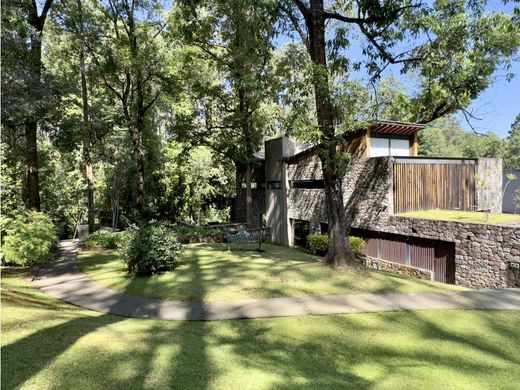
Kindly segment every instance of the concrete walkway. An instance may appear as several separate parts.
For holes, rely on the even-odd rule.
[[[100,286],[80,271],[76,263],[77,246],[73,241],[67,240],[60,243],[60,254],[57,260],[41,270],[34,282],[37,287],[53,297],[87,309],[126,317],[171,320],[217,320],[274,317],[374,312],[408,310],[453,309],[511,309],[520,310],[520,289],[507,289],[415,294],[361,294],[276,298],[252,300],[220,301],[201,303],[178,301],[167,301],[131,296]]]

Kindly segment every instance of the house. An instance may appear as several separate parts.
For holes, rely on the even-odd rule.
[[[504,287],[516,283],[515,264],[520,263],[520,227],[450,222],[403,217],[398,214],[414,211],[436,209],[473,211],[480,210],[495,213],[501,212],[502,164],[500,159],[476,159],[426,158],[418,156],[417,134],[425,127],[420,124],[390,121],[378,121],[363,129],[347,133],[340,148],[351,153],[354,157],[343,180],[344,201],[350,234],[362,237],[366,242],[365,250],[370,266],[443,282],[475,287]],[[259,226],[264,224],[270,228],[272,241],[285,245],[305,245],[309,233],[328,233],[323,177],[316,147],[306,147],[288,137],[282,136],[265,141],[265,155],[258,160],[253,179],[253,198],[254,220]],[[237,205],[245,204],[242,174],[237,170]],[[235,213],[235,217],[240,220],[240,213]]]

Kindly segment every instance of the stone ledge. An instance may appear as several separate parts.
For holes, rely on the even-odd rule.
[[[414,277],[418,279],[432,281],[434,280],[434,275],[433,271],[431,271],[411,266],[380,259],[367,256],[364,262],[367,268],[377,269],[383,271],[395,273]]]

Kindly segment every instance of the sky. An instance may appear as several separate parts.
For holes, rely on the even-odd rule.
[[[516,75],[509,83],[503,77],[499,77],[497,81],[489,88],[480,95],[471,105],[468,110],[481,120],[471,120],[471,124],[476,131],[484,133],[490,131],[494,132],[503,138],[507,137],[508,132],[517,115],[520,114],[520,62],[516,62],[510,71]],[[463,129],[471,130],[471,128],[466,122],[462,114],[457,114]]]
[[[515,75],[512,80],[507,81],[505,77],[506,71],[502,70],[497,71],[493,76],[493,83],[488,89],[482,92],[472,103],[467,110],[476,118],[471,118],[469,124],[462,113],[457,113],[456,116],[464,129],[481,133],[493,132],[505,139],[517,115],[520,114],[520,56],[517,56],[517,60],[507,72]],[[512,3],[504,5],[502,1],[490,1],[489,5],[489,9],[494,10],[501,10],[508,13],[512,11],[514,5]],[[361,56],[361,48],[353,46],[347,50],[350,58]],[[404,82],[408,81],[399,74],[399,68],[396,67],[385,73],[384,78],[392,74]],[[287,42],[292,40],[286,36],[279,36],[275,43],[278,48]]]

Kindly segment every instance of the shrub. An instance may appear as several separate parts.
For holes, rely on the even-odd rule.
[[[327,253],[328,249],[329,239],[327,235],[319,235],[315,234],[317,235],[310,235],[307,237],[308,247],[310,252],[316,255],[324,256]]]
[[[162,224],[150,224],[137,230],[127,232],[128,240],[122,240],[120,249],[121,254],[127,265],[129,274],[142,275],[151,275],[167,271],[172,270],[178,265],[178,258],[182,250],[182,246],[177,239],[177,234],[170,228]]]
[[[12,263],[24,266],[28,265],[31,266],[44,263],[52,259],[52,250],[57,241],[57,229],[51,221],[45,214],[38,212],[23,213],[14,218],[1,218],[1,230],[6,233],[2,247],[2,263]]]
[[[100,246],[106,248],[115,248],[119,247],[121,243],[125,238],[125,232],[111,233],[107,231],[103,230],[98,230],[89,236],[84,242],[86,247],[89,248]]]
[[[358,257],[362,255],[365,244],[365,241],[361,238],[353,236],[349,236],[350,245],[353,252],[356,257]]]
[[[310,253],[321,256],[325,256],[328,250],[329,239],[327,235],[308,235],[307,240]],[[358,237],[350,236],[349,239],[350,245],[354,255],[357,257],[361,256],[365,244],[364,240]]]

